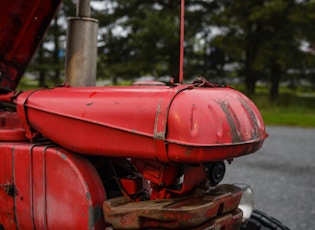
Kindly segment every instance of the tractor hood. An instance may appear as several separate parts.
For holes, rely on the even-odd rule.
[[[13,90],[17,87],[19,81],[31,60],[44,34],[56,12],[61,0],[1,0],[0,29],[0,89]]]

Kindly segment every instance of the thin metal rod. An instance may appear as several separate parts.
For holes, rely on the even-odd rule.
[[[180,28],[180,55],[179,72],[179,83],[182,83],[183,81],[183,71],[184,53],[184,23],[185,5],[185,0],[181,0],[181,11]]]

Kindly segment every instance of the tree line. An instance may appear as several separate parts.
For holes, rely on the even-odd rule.
[[[315,2],[306,0],[257,0],[253,1],[225,0],[212,1],[206,0],[186,0],[185,23],[185,50],[184,71],[185,79],[192,79],[201,75],[209,79],[220,79],[236,77],[243,79],[246,87],[246,93],[250,95],[254,94],[258,80],[265,80],[270,86],[270,95],[273,100],[279,96],[279,84],[282,79],[292,79],[296,77],[305,77],[315,82],[315,49],[314,45],[315,33]],[[108,78],[116,82],[118,78],[132,79],[145,75],[151,75],[156,77],[169,76],[178,79],[179,48],[180,0],[154,0],[150,1],[138,0],[92,0],[92,17],[99,19],[98,69],[97,74],[99,78]],[[56,82],[62,81],[62,74],[64,70],[64,46],[66,26],[66,17],[75,15],[75,5],[72,0],[64,0],[31,66],[31,70],[38,71],[41,86],[45,83],[45,78],[49,77]]]

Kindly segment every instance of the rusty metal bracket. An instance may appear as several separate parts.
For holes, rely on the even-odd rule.
[[[194,80],[192,84],[196,87],[206,87],[211,88],[226,87],[230,88],[229,86],[217,84],[214,84],[207,81],[206,78],[202,77],[198,77],[198,78]]]
[[[163,162],[168,162],[169,160],[167,154],[166,144],[165,140],[167,131],[167,124],[170,107],[175,97],[179,94],[185,90],[192,89],[193,85],[179,85],[174,93],[170,93],[166,98],[160,100],[157,108],[156,109],[156,113],[154,125],[154,136],[156,148],[157,148],[159,153],[160,153],[158,159],[159,160]]]
[[[145,228],[172,229],[195,229],[204,225],[210,228],[201,228],[203,229],[217,229],[218,226],[236,226],[231,222],[240,224],[242,219],[242,213],[237,210],[242,194],[241,189],[233,185],[221,185],[210,191],[180,198],[172,199],[163,199],[144,201],[131,203],[126,197],[119,197],[108,200],[104,202],[103,206],[105,221],[110,224],[115,229],[141,229]],[[224,229],[234,229],[228,227]]]

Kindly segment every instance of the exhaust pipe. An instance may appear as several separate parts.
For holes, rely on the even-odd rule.
[[[90,0],[78,0],[77,4],[77,8],[76,17],[68,18],[67,40],[66,45],[66,82],[73,86],[93,86],[96,84],[97,46],[98,24],[98,20],[94,19],[90,17]]]

